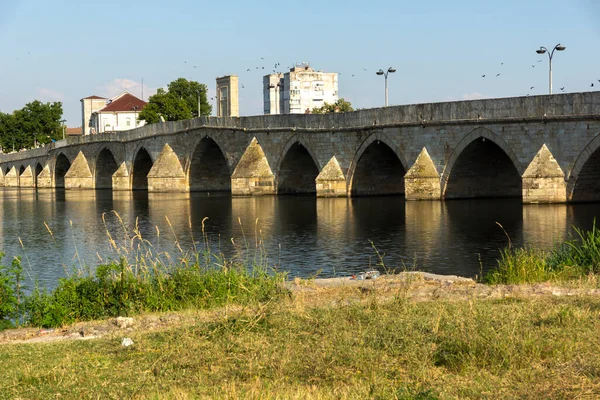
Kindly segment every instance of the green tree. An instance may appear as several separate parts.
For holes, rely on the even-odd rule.
[[[348,112],[354,110],[350,102],[340,98],[334,103],[325,103],[322,107],[315,108],[310,112],[313,114],[324,114],[338,112]]]
[[[16,150],[32,148],[36,143],[45,144],[62,138],[62,127],[61,122],[63,111],[61,102],[45,103],[36,100],[25,105],[22,109],[14,111],[12,114],[0,113],[0,145],[5,151],[14,149]]]
[[[173,121],[187,119],[199,116],[209,116],[212,111],[212,106],[208,103],[207,96],[207,86],[195,81],[189,81],[183,77],[169,83],[167,90],[162,89],[158,89],[157,93],[149,98],[148,105],[139,113],[139,120],[148,123],[154,123],[162,121],[160,120]],[[198,100],[200,100],[200,114],[198,111]]]

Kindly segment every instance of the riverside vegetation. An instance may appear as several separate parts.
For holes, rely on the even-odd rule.
[[[600,298],[591,294],[569,297],[523,297],[480,301],[475,295],[463,300],[412,300],[407,294],[415,281],[383,296],[375,290],[358,287],[331,288],[324,291],[312,290],[310,280],[302,283],[308,290],[290,294],[282,286],[285,276],[265,270],[268,258],[225,260],[206,248],[195,257],[183,257],[165,267],[138,255],[132,264],[125,259],[100,267],[94,275],[67,278],[53,291],[45,294],[36,289],[26,296],[18,289],[22,282],[19,262],[4,268],[3,288],[11,287],[12,304],[20,310],[18,315],[30,324],[47,318],[53,324],[65,324],[75,320],[152,311],[180,310],[181,324],[153,331],[137,330],[127,333],[136,343],[128,348],[120,346],[121,335],[85,341],[0,346],[0,358],[7,367],[0,375],[0,397],[39,398],[57,397],[68,398],[321,398],[434,399],[457,398],[592,398],[600,395],[600,336]],[[550,281],[594,289],[599,287],[597,276],[600,235],[595,227],[589,232],[576,231],[580,237],[546,252],[509,247],[503,251],[497,269],[484,276],[487,283],[516,283]]]

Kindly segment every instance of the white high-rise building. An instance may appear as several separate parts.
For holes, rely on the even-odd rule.
[[[338,73],[326,73],[322,71],[316,71],[306,63],[296,66],[286,73],[277,73],[264,76],[263,83],[264,114],[289,114],[306,113],[315,108],[320,107],[327,103],[335,103],[338,99]]]

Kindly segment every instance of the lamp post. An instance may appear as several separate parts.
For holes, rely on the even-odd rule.
[[[385,105],[387,108],[388,104],[388,74],[396,72],[396,69],[389,67],[385,72],[381,69],[375,73],[378,75],[383,75],[385,78]]]
[[[554,54],[554,51],[563,51],[567,48],[559,43],[550,51],[546,48],[542,46],[540,49],[536,50],[537,55],[538,54],[543,54],[548,53],[549,59],[549,94],[552,94],[552,58]]]
[[[137,111],[140,107],[137,105],[135,106],[133,106],[132,109],[134,112],[134,128],[137,128]]]

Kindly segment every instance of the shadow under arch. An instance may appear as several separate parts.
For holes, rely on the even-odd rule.
[[[153,162],[151,157],[149,153],[142,145],[137,151],[133,161],[132,176],[132,190],[148,190],[148,174],[153,166]]]
[[[196,145],[190,158],[188,170],[188,179],[190,191],[209,192],[231,192],[231,174],[229,166],[221,148],[215,140],[208,136],[204,136]]]
[[[600,201],[600,134],[598,134],[588,143],[578,156],[571,170],[567,184],[567,200],[573,202],[587,202]]]
[[[95,172],[95,189],[112,189],[112,178],[113,174],[117,171],[118,167],[116,160],[111,150],[105,147],[100,151],[96,159]]]
[[[447,162],[442,175],[442,190],[443,198],[483,198],[506,197],[522,197],[522,182],[521,177],[524,171],[513,151],[503,139],[486,128],[477,128],[468,134],[460,141]]]
[[[40,162],[39,161],[36,165],[34,173],[34,186],[38,187],[37,186],[37,183],[39,174],[43,171],[43,168]]]
[[[404,177],[407,171],[407,164],[404,156],[398,147],[394,145],[390,137],[382,132],[376,132],[366,138],[356,152],[347,177],[350,192],[352,197],[360,196],[379,195],[404,195],[405,190],[404,183]]]
[[[54,169],[54,180],[56,188],[64,188],[65,186],[64,178],[71,166],[71,162],[68,158],[64,153],[60,153],[57,157]]]
[[[276,182],[277,194],[316,194],[316,179],[321,169],[319,165],[318,160],[314,155],[310,147],[305,145],[301,139],[294,135],[288,141],[281,154],[276,170]]]

